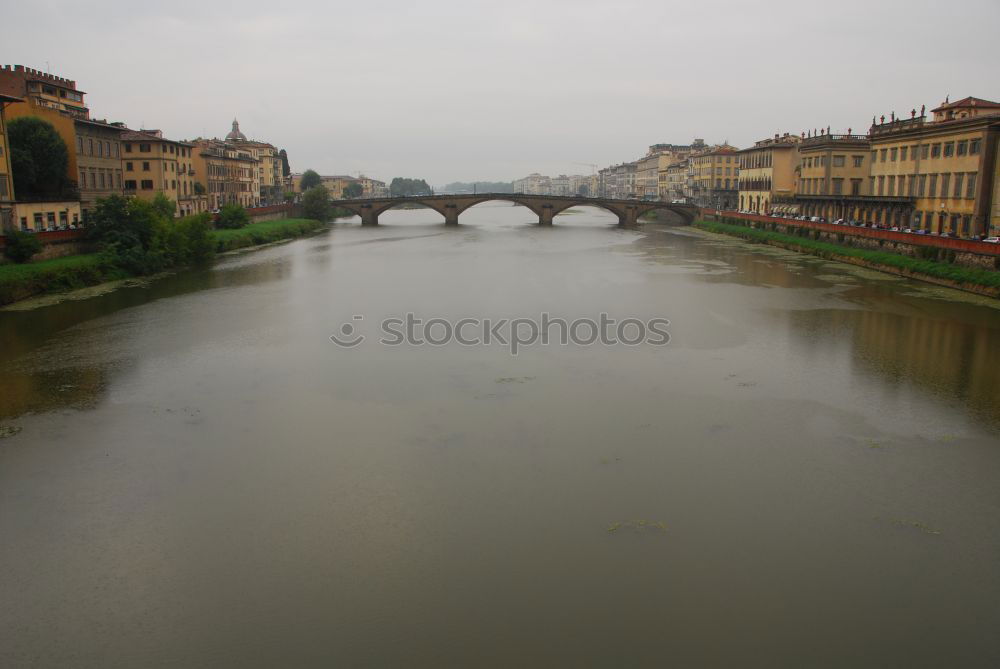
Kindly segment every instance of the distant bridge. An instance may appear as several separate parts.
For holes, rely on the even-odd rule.
[[[698,209],[690,205],[651,201],[565,196],[531,195],[507,193],[487,193],[485,194],[433,195],[429,196],[338,200],[334,201],[335,206],[348,210],[360,216],[363,225],[377,225],[380,214],[388,210],[402,205],[419,204],[434,210],[444,216],[446,225],[457,225],[460,214],[470,207],[489,201],[507,201],[527,207],[538,216],[540,225],[551,225],[555,216],[559,213],[575,206],[595,206],[609,211],[618,217],[618,225],[624,227],[635,227],[640,216],[655,210],[664,210],[672,212],[689,224],[695,219]]]

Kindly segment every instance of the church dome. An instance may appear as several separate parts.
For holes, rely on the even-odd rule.
[[[246,136],[240,131],[238,121],[234,118],[232,126],[232,130],[226,135],[225,140],[229,142],[243,141],[247,141]]]

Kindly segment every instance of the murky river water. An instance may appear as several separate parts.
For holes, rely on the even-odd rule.
[[[320,236],[221,260],[213,269],[36,310],[0,312],[0,418],[21,431],[0,441],[0,666],[151,667],[401,666],[996,667],[1000,661],[1000,310],[989,302],[853,268],[684,230],[647,226],[642,233],[617,230],[612,216],[587,208],[559,217],[551,230],[534,227],[530,211],[486,203],[463,214],[459,229],[445,228],[427,211],[389,212],[375,230],[344,222]],[[385,347],[371,340],[353,349],[338,348],[327,338],[357,314],[362,329],[409,311],[426,317],[661,316],[671,319],[669,346],[530,346],[514,357],[502,346]]]

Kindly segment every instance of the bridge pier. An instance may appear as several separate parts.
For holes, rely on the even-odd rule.
[[[362,222],[362,226],[374,226],[378,225],[378,213],[369,205],[363,205],[360,210],[359,214]]]
[[[444,209],[445,224],[449,226],[457,226],[459,213],[456,204],[446,204]]]
[[[627,206],[622,214],[619,214],[619,227],[628,228],[638,228],[638,213],[636,208],[632,206]]]
[[[550,226],[553,224],[554,214],[552,205],[544,204],[541,208],[539,215],[539,225],[544,226]]]

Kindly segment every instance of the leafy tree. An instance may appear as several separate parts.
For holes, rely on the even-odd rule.
[[[309,169],[303,173],[300,183],[300,188],[303,193],[313,187],[321,185],[322,182],[319,174],[313,170]]]
[[[28,261],[33,256],[42,250],[42,246],[41,242],[36,235],[16,230],[12,230],[6,233],[6,243],[4,249],[4,255],[10,260],[15,263],[23,263]]]
[[[221,209],[215,222],[216,228],[229,229],[242,228],[250,222],[249,216],[244,208],[238,204],[227,204]]]
[[[162,192],[158,192],[152,201],[152,206],[156,213],[165,218],[172,218],[176,211],[176,205],[174,201],[170,199]]]
[[[285,178],[290,174],[290,166],[286,150],[282,149],[279,152],[279,156],[282,161],[282,173]]]
[[[344,187],[343,192],[344,199],[360,198],[363,194],[363,186],[359,183],[353,182]]]
[[[311,188],[304,193],[302,199],[302,203],[303,215],[307,218],[318,220],[324,222],[332,218],[333,210],[328,189],[322,185],[318,185]]]
[[[66,194],[70,184],[67,174],[69,155],[66,145],[51,123],[36,117],[21,117],[8,122],[7,127],[15,192],[19,197],[42,196],[51,196],[60,197]]]
[[[205,262],[213,256],[215,247],[208,214],[203,214],[177,219],[173,218],[174,203],[166,198],[158,198],[152,202],[137,198],[125,199],[119,195],[98,200],[87,228],[89,236],[98,243],[108,262],[130,273],[138,275],[152,273],[172,266]]]
[[[390,184],[390,195],[394,197],[430,194],[433,189],[422,179],[415,179],[395,177]]]
[[[206,189],[204,185],[200,182],[195,181],[194,184],[194,191],[196,195],[203,195],[206,193]]]
[[[284,195],[284,200],[289,203],[294,201],[297,195],[293,192],[285,192]]]

